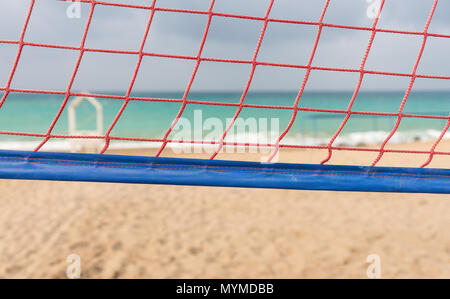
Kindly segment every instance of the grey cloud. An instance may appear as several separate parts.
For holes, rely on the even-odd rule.
[[[146,10],[117,8],[97,5],[86,42],[86,47],[128,50],[135,51],[139,48],[150,12]],[[162,12],[156,12],[145,47],[145,51],[178,55],[196,56],[208,16]],[[82,19],[67,19],[65,12],[69,4],[54,0],[37,0],[25,39],[33,42],[79,46],[89,10],[90,4],[82,4]],[[67,73],[71,74],[78,52],[67,54],[67,50],[37,49],[26,47],[13,83],[20,87],[37,88],[43,86],[60,89],[67,84]],[[214,17],[202,56],[222,58],[251,59],[262,27],[262,22],[228,18]],[[317,26],[269,23],[258,58],[260,61],[295,64],[307,64],[317,32]],[[358,68],[370,37],[370,31],[324,28],[313,65]],[[83,61],[74,88],[120,89],[130,80],[137,58],[124,55],[88,54]],[[367,62],[368,69],[410,72],[422,40],[422,36],[393,35],[378,33]],[[193,70],[193,63],[181,64],[181,60],[152,59],[146,58],[135,89],[182,89]],[[387,0],[378,27],[385,28],[422,31],[434,0]],[[369,4],[366,0],[331,0],[323,22],[359,26],[371,26],[374,21],[365,15]],[[235,72],[247,73],[247,67],[225,67],[217,70],[213,64],[202,64],[199,71],[201,75],[194,85],[195,89],[231,89],[242,85],[242,77]],[[317,21],[326,0],[275,0],[270,18]],[[1,0],[0,5],[0,26],[8,30],[0,30],[0,39],[17,41],[30,0]],[[450,46],[449,39],[430,38],[418,69],[421,73],[450,75],[450,63],[447,53]],[[254,88],[286,89],[300,84],[303,77],[303,71],[293,72],[281,69],[271,72],[270,68],[258,66]],[[269,4],[269,0],[217,0],[213,11],[236,14],[263,16]],[[354,76],[328,72],[314,72],[307,89],[334,89],[354,87]],[[450,10],[450,1],[440,0],[429,32],[450,34],[450,21],[447,15]],[[157,7],[202,10],[208,10],[211,0],[157,0]],[[16,46],[0,45],[0,85],[5,83],[16,50]],[[403,88],[403,84],[395,84],[396,80],[378,80],[380,88]],[[152,0],[131,0],[125,2],[140,5],[150,5]],[[433,88],[449,88],[447,81],[438,83],[429,81]],[[375,88],[377,80],[370,79],[363,88]],[[215,80],[208,73],[222,76],[226,83],[221,85],[220,80]],[[258,72],[260,68],[266,74],[263,78]],[[109,1],[120,3],[126,0]]]

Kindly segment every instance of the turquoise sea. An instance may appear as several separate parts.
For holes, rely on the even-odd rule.
[[[7,132],[46,133],[60,106],[64,97],[59,95],[11,93],[0,110],[0,131]],[[139,101],[130,101],[124,113],[113,130],[110,136],[148,138],[162,138],[182,104],[178,103]],[[345,114],[320,112],[300,111],[290,131],[283,143],[296,144],[325,144],[337,129],[344,118]],[[382,116],[352,115],[336,143],[345,145],[376,144],[381,142],[392,129],[397,118],[390,116]],[[450,110],[450,92],[432,92],[423,91],[412,93],[406,103],[404,113],[410,114],[449,116]],[[430,140],[439,136],[446,123],[446,119],[404,118],[392,142],[408,142],[416,140]],[[360,92],[352,109],[354,111],[397,113],[405,92],[394,92]],[[269,131],[273,132],[273,136],[268,137],[269,141],[273,141],[277,134],[284,130],[292,116],[292,109],[276,109],[244,108],[239,116],[244,120],[254,118],[258,121],[266,118]],[[298,107],[318,109],[327,109],[346,110],[353,92],[310,92],[304,94]],[[202,121],[212,118],[220,121],[225,128],[228,120],[235,114],[237,107],[232,106],[188,104],[182,116],[193,123],[196,109],[197,117],[201,114]],[[292,106],[297,92],[254,92],[247,95],[244,104],[278,106]],[[209,101],[225,103],[239,103],[240,92],[192,92],[189,96],[189,100]],[[42,138],[0,134],[0,148],[28,149],[43,139]],[[102,105],[104,118],[103,123],[103,133],[108,128],[124,101],[113,99],[98,99]],[[78,129],[93,129],[95,125],[95,114],[92,107],[85,102],[77,109]],[[181,98],[182,92],[136,93],[131,96],[137,97],[170,98]],[[65,109],[52,133],[64,135],[68,133],[68,113]],[[205,126],[200,134],[195,136],[205,139],[212,127]],[[100,94],[120,95],[119,93],[93,92]],[[53,145],[63,147],[62,139]],[[277,119],[277,125],[270,126],[272,119]],[[126,142],[121,142],[122,146],[126,147]]]

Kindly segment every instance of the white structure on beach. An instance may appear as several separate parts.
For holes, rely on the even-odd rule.
[[[68,110],[68,132],[70,136],[102,136],[103,132],[103,111],[101,103],[96,99],[92,97],[87,97],[81,96],[77,97],[69,103]],[[96,124],[96,128],[92,130],[79,130],[76,126],[80,124],[77,120],[76,110],[85,100],[95,108]],[[71,152],[99,152],[103,144],[103,139],[95,138],[71,138],[70,141],[70,146]]]

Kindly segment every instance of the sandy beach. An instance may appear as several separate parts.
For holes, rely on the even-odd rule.
[[[69,255],[76,254],[81,257],[81,277],[86,278],[361,278],[366,277],[367,255],[377,254],[381,257],[382,278],[426,277],[450,278],[450,199],[449,195],[330,192],[170,186],[26,181],[3,181],[0,186],[0,278],[65,278]],[[325,151],[291,150],[280,153],[280,162],[317,163],[326,156]],[[345,152],[334,152],[332,164],[369,164],[376,157],[376,153]],[[418,166],[426,160],[427,155],[386,154],[379,165],[404,166]],[[430,167],[450,168],[449,157],[436,157]],[[430,143],[418,143],[413,145],[394,145],[395,148],[430,149]],[[247,153],[233,157],[241,159],[251,159]],[[436,150],[450,147],[448,140]],[[135,151],[131,154],[150,154],[144,151]],[[227,155],[218,155],[218,159],[228,159]]]

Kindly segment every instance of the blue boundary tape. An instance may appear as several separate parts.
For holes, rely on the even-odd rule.
[[[347,166],[270,163],[170,158],[111,155],[57,153],[12,151],[0,151],[0,178],[7,179],[51,180],[155,184],[213,186],[234,187],[269,188],[312,190],[359,191],[384,192],[433,193],[450,193],[450,170],[444,169],[431,169]]]

